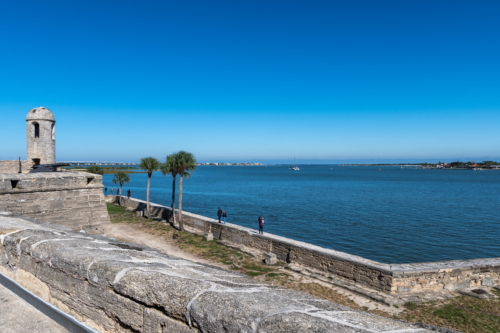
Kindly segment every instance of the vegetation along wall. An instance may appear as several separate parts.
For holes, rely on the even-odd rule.
[[[280,259],[292,264],[299,265],[312,276],[327,281],[337,277],[348,280],[377,291],[391,294],[433,292],[458,290],[481,286],[492,286],[500,284],[500,258],[464,260],[407,264],[387,264],[381,263],[357,256],[270,234],[259,235],[256,230],[232,224],[220,224],[214,219],[183,211],[183,219],[185,225],[206,233],[211,230],[215,238],[252,248],[265,252],[272,252]],[[137,199],[129,199],[123,198],[123,203],[128,209],[140,211],[145,209],[145,202]],[[169,207],[153,204],[153,213],[165,219],[169,219],[171,212]],[[112,201],[117,201],[117,197],[113,197]]]

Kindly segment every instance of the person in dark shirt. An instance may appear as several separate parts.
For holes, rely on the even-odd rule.
[[[220,207],[218,207],[217,215],[218,217],[218,222],[221,223],[221,221],[222,213],[223,213]]]
[[[128,199],[130,199],[131,194],[131,190],[129,189],[128,188],[127,195]]]

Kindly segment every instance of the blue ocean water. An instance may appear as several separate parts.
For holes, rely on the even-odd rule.
[[[406,263],[463,259],[500,257],[500,171],[413,169],[390,166],[381,167],[320,165],[300,165],[300,171],[291,171],[285,165],[271,166],[199,166],[189,179],[184,180],[183,210],[214,218],[218,206],[227,211],[229,222],[256,229],[258,215],[264,216],[266,222],[264,231],[386,263]],[[169,206],[171,202],[171,176],[163,176],[157,171],[152,178],[151,202]],[[130,188],[134,198],[145,199],[147,174],[130,174],[131,182],[124,185],[124,192]],[[117,186],[111,183],[112,175],[104,175],[104,184],[109,188]]]

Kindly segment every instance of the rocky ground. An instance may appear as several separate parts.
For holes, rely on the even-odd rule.
[[[188,233],[183,233],[160,221],[152,221],[138,216],[120,207],[108,205],[112,224],[106,228],[106,235],[126,241],[156,248],[168,254],[241,272],[260,280],[264,280],[283,287],[295,290],[300,290],[333,302],[387,317],[451,328],[455,330],[472,333],[487,332],[495,332],[500,333],[500,299],[481,299],[465,296],[458,296],[450,300],[429,302],[420,304],[408,303],[403,306],[387,306],[353,293],[349,291],[317,280],[311,279],[286,269],[286,263],[280,261],[275,265],[265,265],[260,258],[227,246],[216,241],[206,242],[203,237]]]

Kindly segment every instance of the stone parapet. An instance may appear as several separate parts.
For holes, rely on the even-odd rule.
[[[102,232],[101,225],[110,222],[105,203],[104,196],[102,192],[102,176],[88,173],[55,172],[51,173],[15,174],[0,174],[0,210],[18,213],[24,216],[35,218],[42,221],[57,224],[61,224],[76,230],[85,230],[89,232],[98,233]]]
[[[378,333],[387,332],[424,333],[436,332],[437,328],[419,326],[358,311],[302,293],[279,288],[231,271],[162,254],[154,249],[101,236],[77,233],[61,226],[49,225],[27,219],[0,214],[0,271],[40,297],[102,333],[111,332],[142,332],[146,333],[169,332],[183,333],[206,332],[253,332],[257,333],[278,332],[337,332]]]
[[[242,245],[249,248],[256,249],[266,253],[270,247],[278,259],[312,269],[321,273],[321,280],[328,280],[328,275],[333,280],[338,277],[346,279],[380,292],[392,294],[435,292],[458,290],[482,286],[491,286],[500,284],[500,258],[445,261],[408,264],[385,264],[350,254],[329,249],[267,233],[260,236],[256,230],[229,223],[220,225],[217,220],[183,211],[184,224],[203,233],[211,232],[214,238]],[[127,200],[124,196],[123,203],[128,209],[137,211],[145,209],[145,201],[132,198]],[[153,214],[164,219],[169,219],[171,214],[171,208],[152,203]],[[110,202],[117,202],[116,196],[107,196]]]
[[[19,173],[19,160],[1,160],[0,163],[0,174],[6,174]],[[31,166],[31,164],[26,161],[21,161],[21,171],[22,173],[26,173],[30,170]]]
[[[101,189],[103,188],[101,175],[79,172],[44,172],[38,173],[21,174],[17,173],[5,174],[0,174],[0,195],[5,194],[13,194],[31,192],[48,192],[66,190],[88,189],[90,188]]]

